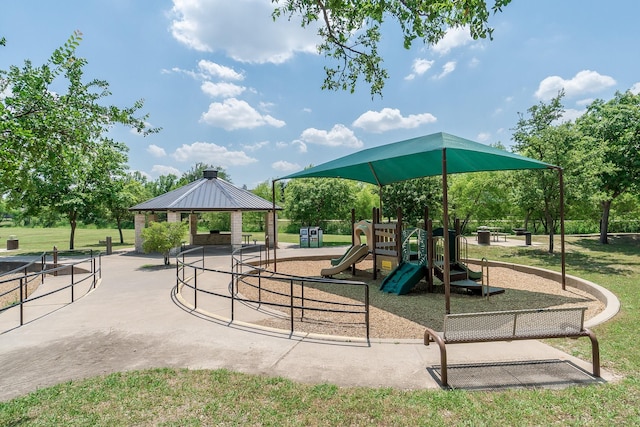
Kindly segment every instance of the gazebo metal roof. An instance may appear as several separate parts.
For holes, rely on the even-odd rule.
[[[139,204],[128,209],[132,211],[186,211],[190,212],[221,211],[269,211],[275,208],[272,202],[264,199],[247,190],[236,187],[232,184],[222,179],[217,177],[217,171],[208,169],[204,171],[203,178]],[[275,205],[276,210],[283,209]]]

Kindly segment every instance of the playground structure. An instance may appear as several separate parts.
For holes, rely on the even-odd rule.
[[[321,276],[328,277],[350,268],[356,273],[355,265],[365,259],[370,253],[373,258],[373,280],[377,279],[378,272],[382,273],[385,277],[380,287],[382,291],[401,295],[409,293],[422,279],[426,279],[428,292],[433,292],[436,279],[443,283],[445,278],[445,271],[449,272],[451,286],[462,291],[475,295],[487,296],[504,292],[504,289],[488,286],[488,265],[482,263],[480,272],[472,270],[468,267],[467,244],[466,238],[461,235],[459,221],[456,221],[455,230],[448,230],[450,243],[449,254],[450,265],[448,269],[444,268],[445,261],[444,246],[444,228],[433,229],[432,222],[428,217],[428,210],[425,209],[425,228],[403,228],[402,212],[398,209],[396,222],[383,223],[380,219],[380,209],[373,208],[373,222],[365,221],[355,222],[355,212],[352,210],[352,244],[342,257],[330,260],[333,267],[322,269]],[[361,238],[363,234],[368,242],[363,244]]]

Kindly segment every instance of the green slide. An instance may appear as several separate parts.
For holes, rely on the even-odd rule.
[[[403,262],[396,267],[383,281],[380,287],[380,290],[390,293],[394,293],[398,295],[402,295],[410,292],[413,288],[425,275],[425,270],[422,265]]]

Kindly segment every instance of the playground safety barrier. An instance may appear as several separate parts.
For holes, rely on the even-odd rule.
[[[351,315],[362,316],[366,339],[370,339],[370,321],[369,288],[368,284],[360,281],[350,281],[328,278],[295,276],[269,270],[269,248],[263,245],[238,248],[232,252],[230,271],[206,267],[205,247],[197,247],[182,251],[177,255],[176,280],[175,291],[180,295],[186,287],[192,291],[193,310],[206,313],[208,308],[198,301],[199,297],[208,296],[227,299],[229,301],[230,321],[241,320],[236,318],[236,307],[239,303],[265,314],[264,307],[280,309],[277,314],[288,315],[290,333],[295,332],[296,313],[307,322],[313,322],[308,318],[307,313],[318,312],[340,315]],[[326,290],[325,295],[332,295],[332,289],[337,291],[339,287],[351,287],[361,290],[361,300],[354,300],[352,295],[348,296],[352,302],[341,302],[330,298],[310,297],[304,293],[317,289]],[[257,294],[257,298],[247,298],[238,291],[241,284],[255,290]],[[220,280],[228,280],[227,290],[216,290],[215,281],[218,285]]]
[[[64,263],[60,263],[58,257],[58,251],[51,252],[44,252],[38,257],[10,271],[0,274],[0,301],[8,298],[11,302],[0,308],[0,333],[10,330],[29,322],[25,319],[28,313],[33,315],[30,321],[38,319],[64,306],[74,302],[96,288],[97,281],[101,278],[101,253],[91,251],[88,258],[76,259],[67,259]],[[18,311],[19,318],[16,323],[9,319],[9,313]],[[45,290],[43,286],[47,276],[55,276],[46,280],[46,285],[52,285]],[[65,252],[65,255],[76,255],[81,252]],[[63,295],[66,290],[69,294],[68,300]],[[33,292],[36,286],[38,292]],[[35,301],[41,301],[36,306]]]

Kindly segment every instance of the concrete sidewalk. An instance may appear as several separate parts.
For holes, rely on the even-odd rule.
[[[174,292],[176,268],[162,268],[162,258],[124,252],[102,257],[102,283],[85,297],[35,321],[0,335],[0,401],[62,382],[115,372],[160,367],[199,369],[223,368],[253,374],[284,377],[307,383],[333,383],[342,386],[387,387],[402,389],[438,388],[439,349],[436,345],[424,346],[421,340],[388,340],[354,341],[326,340],[307,335],[257,328],[247,324],[208,318],[187,310],[177,302]],[[602,381],[590,378],[591,365],[538,341],[519,341],[510,343],[460,344],[448,348],[449,384],[471,389],[482,388],[496,379],[500,371],[505,377],[500,386],[526,387],[557,387]],[[290,247],[278,251],[278,258],[341,255],[346,248],[301,249]],[[207,266],[230,270],[230,254],[208,254]],[[544,361],[548,364],[518,364],[514,361]],[[603,380],[614,379],[610,374],[603,372]],[[552,362],[559,370],[548,369]],[[518,374],[521,365],[528,368]],[[142,268],[151,264],[158,268]]]

